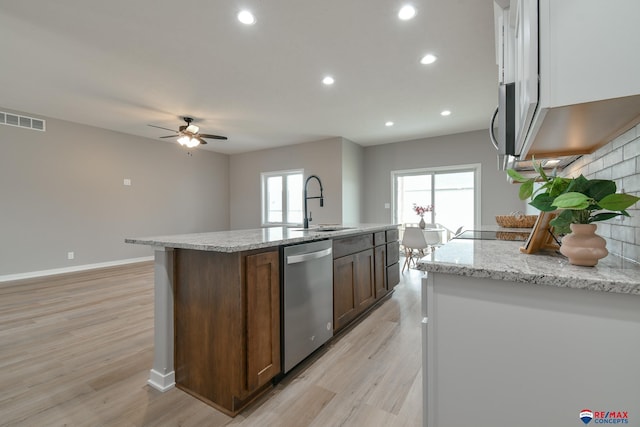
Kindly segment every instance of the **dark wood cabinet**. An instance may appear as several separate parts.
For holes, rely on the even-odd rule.
[[[375,247],[374,252],[374,259],[375,281],[375,295],[376,299],[382,298],[384,296],[388,293],[387,284],[387,266],[386,262],[387,254],[387,248],[386,244],[384,244]]]
[[[374,304],[383,294],[382,289],[378,291],[378,286],[385,287],[384,293],[386,294],[386,263],[386,247],[384,243],[384,232],[366,234],[333,240],[334,268],[334,332],[344,327]],[[382,242],[383,244],[374,248],[374,242]]]
[[[249,393],[254,391],[268,382],[280,372],[280,311],[279,288],[279,260],[277,250],[253,255],[247,255],[245,260],[246,272],[246,357],[247,361],[246,388]]]
[[[397,229],[386,230],[386,264],[387,288],[390,292],[400,281],[399,261],[399,230]]]
[[[365,310],[374,303],[375,299],[374,259],[373,249],[368,249],[368,250],[360,252],[354,255],[355,259],[356,272],[354,285],[355,287],[355,293],[358,312],[361,312]]]
[[[392,229],[385,232],[376,233],[374,241],[376,246],[374,249],[375,257],[375,263],[376,299],[382,298],[396,286],[399,282],[399,272],[398,268],[399,254],[398,229]]]
[[[176,384],[180,388],[230,415],[235,415],[259,394],[268,388],[270,380],[280,372],[280,325],[279,260],[278,249],[233,253],[226,253],[177,249],[175,256],[174,319]]]
[[[374,257],[372,248],[364,251],[334,259],[334,331],[341,329],[353,320],[362,312],[372,305],[375,301],[374,274]]]
[[[358,310],[357,298],[355,294],[356,289],[355,285],[357,270],[356,265],[357,259],[354,255],[349,255],[334,259],[334,331],[338,330],[345,326],[357,316]]]
[[[387,286],[388,290],[392,290],[400,281],[399,256],[399,241],[393,241],[386,244],[387,252],[386,264],[387,276]]]

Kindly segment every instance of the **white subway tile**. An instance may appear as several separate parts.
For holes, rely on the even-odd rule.
[[[638,126],[635,126],[615,139],[611,142],[613,150],[624,145],[633,140],[638,136],[637,131],[638,133]]]
[[[622,180],[622,185],[617,187],[623,190],[628,193],[640,192],[640,174],[636,174],[631,176],[625,177]]]
[[[622,147],[623,151],[623,157],[625,160],[640,157],[640,138],[636,138],[636,139],[626,144]]]
[[[611,225],[611,237],[612,239],[628,243],[635,243],[635,230],[633,227],[629,227],[620,225]]]
[[[603,163],[603,158],[598,158],[600,159],[596,159],[591,163],[587,166],[587,174],[594,174],[604,168]]]
[[[622,147],[612,151],[603,157],[603,167],[605,168],[610,167],[619,163],[623,161],[623,151]],[[608,144],[609,146],[612,144]]]
[[[638,262],[639,262],[640,258],[640,246],[628,243],[623,243],[622,246],[622,253],[621,255],[625,258]]]
[[[612,179],[622,178],[633,175],[637,173],[636,166],[636,159],[630,159],[624,161],[616,166],[611,168],[612,172]]]

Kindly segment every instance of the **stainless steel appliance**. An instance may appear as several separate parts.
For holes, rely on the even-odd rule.
[[[492,117],[489,130],[491,142],[498,151],[498,166],[503,169],[508,156],[515,156],[515,84],[513,83],[499,85],[499,105],[496,109]],[[496,117],[498,120],[497,126],[498,128],[498,136],[495,135],[495,124]]]
[[[289,371],[333,336],[333,278],[332,245],[331,239],[283,247],[283,312],[282,369],[284,374]]]

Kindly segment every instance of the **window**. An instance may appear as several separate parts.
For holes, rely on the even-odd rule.
[[[261,174],[262,188],[262,226],[285,225],[300,225],[303,221],[303,170],[294,170],[290,171],[270,172]]]
[[[393,185],[394,215],[393,222],[403,224],[417,224],[421,219],[413,210],[414,205],[424,206],[433,205],[433,211],[425,213],[424,218],[425,223],[438,223],[453,231],[457,230],[461,226],[470,229],[480,222],[480,164],[435,168],[429,168],[392,172]]]

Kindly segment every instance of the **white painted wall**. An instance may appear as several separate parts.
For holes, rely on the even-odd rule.
[[[152,255],[148,247],[124,244],[124,237],[145,236],[261,227],[260,173],[301,168],[307,175],[319,175],[324,185],[325,206],[320,208],[316,199],[309,202],[315,223],[391,222],[391,213],[383,204],[391,201],[391,170],[482,162],[482,222],[492,224],[494,215],[525,209],[517,196],[517,187],[507,183],[504,173],[497,171],[495,152],[487,141],[486,131],[482,131],[364,148],[343,138],[332,138],[314,142],[229,156],[202,150],[193,150],[190,157],[179,145],[124,134],[47,118],[47,133],[0,125],[0,198],[2,205],[0,212],[0,276],[108,262]],[[123,186],[124,177],[132,180],[132,187]],[[75,260],[67,260],[68,251],[75,251]],[[318,189],[313,182],[312,192]]]
[[[518,198],[518,186],[508,183],[505,172],[498,171],[496,151],[491,144],[486,130],[457,134],[369,147],[364,150],[364,189],[363,222],[386,223],[392,221],[392,211],[384,207],[385,203],[392,205],[391,171],[407,169],[480,163],[482,167],[481,186],[481,220],[483,225],[495,225],[495,216],[517,211],[524,211],[525,203]]]
[[[223,230],[229,227],[228,156],[202,150],[194,150],[191,157],[178,145],[54,119],[46,118],[46,133],[4,125],[0,126],[0,270],[0,276],[152,256],[150,247],[124,244],[125,237]],[[76,259],[68,260],[66,254],[72,250]],[[125,178],[131,179],[131,187],[122,185]]]
[[[318,200],[309,200],[309,210],[313,212],[313,224],[324,223],[341,223],[343,207],[342,186],[342,138],[333,138],[325,140],[234,155],[230,159],[230,229],[257,228],[261,226],[261,190],[260,173],[296,169],[303,169],[305,177],[316,174],[321,179],[324,190],[324,207],[320,208]],[[309,185],[309,195],[315,195],[318,190],[317,182],[311,181]]]
[[[342,204],[343,208],[342,217],[342,223],[348,224],[361,222],[361,207],[363,203],[364,191],[364,148],[344,138],[342,146]]]

